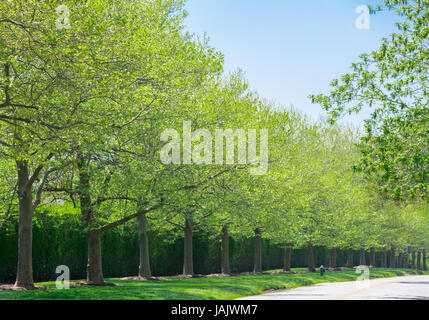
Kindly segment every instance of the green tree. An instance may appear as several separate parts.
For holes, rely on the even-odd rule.
[[[329,113],[331,121],[335,121],[347,113],[358,112],[364,107],[374,108],[370,119],[365,121],[366,133],[361,142],[361,159],[355,168],[363,171],[373,178],[382,193],[398,200],[417,197],[427,198],[429,181],[428,174],[429,155],[428,150],[428,82],[428,61],[429,51],[427,43],[429,18],[428,14],[429,2],[425,0],[411,1],[385,0],[384,5],[373,8],[373,13],[385,9],[394,10],[399,15],[404,17],[404,22],[397,23],[398,32],[383,40],[379,49],[367,54],[361,54],[359,62],[352,64],[352,72],[344,75],[340,79],[336,79],[331,82],[332,91],[326,95],[322,94],[309,96],[313,102],[319,104]]]
[[[118,1],[114,3],[108,0],[92,1],[27,1],[24,7],[20,1],[2,2],[0,18],[0,61],[2,73],[0,80],[0,104],[1,146],[2,155],[16,163],[16,177],[20,211],[20,230],[18,272],[16,285],[33,288],[31,260],[31,226],[34,209],[40,202],[47,182],[53,173],[71,164],[71,158],[77,159],[76,163],[80,169],[80,183],[76,191],[80,194],[83,221],[87,229],[91,227],[92,205],[99,206],[107,197],[97,194],[94,204],[89,191],[92,168],[108,163],[98,181],[98,191],[105,189],[113,172],[107,173],[118,157],[112,157],[111,152],[125,128],[151,119],[150,112],[158,100],[158,108],[164,102],[178,101],[176,97],[180,93],[202,81],[208,72],[220,72],[222,57],[204,43],[192,41],[188,35],[182,33],[184,13],[182,1]],[[68,7],[71,14],[70,28],[58,29],[55,22],[59,18],[56,9],[60,4]],[[61,186],[47,188],[51,191],[71,191]],[[89,263],[89,270],[98,269],[98,263]],[[94,261],[102,262],[97,256]]]

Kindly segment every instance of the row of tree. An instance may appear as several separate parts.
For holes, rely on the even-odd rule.
[[[91,284],[103,285],[101,233],[134,220],[138,220],[140,252],[139,276],[151,276],[147,234],[148,228],[161,229],[173,236],[182,234],[185,240],[183,274],[193,276],[192,236],[195,229],[202,228],[214,236],[222,235],[222,272],[229,273],[228,236],[255,236],[255,272],[262,272],[260,240],[264,237],[285,245],[285,269],[293,247],[309,246],[309,269],[314,270],[311,250],[316,244],[332,248],[333,266],[336,248],[391,250],[392,255],[405,254],[405,248],[411,246],[418,252],[429,248],[427,203],[421,188],[406,200],[385,198],[365,172],[357,172],[351,168],[360,158],[360,132],[350,127],[315,123],[293,110],[285,110],[266,101],[250,90],[242,74],[237,72],[227,76],[223,73],[223,56],[208,44],[207,39],[200,39],[185,32],[183,22],[186,15],[183,0],[95,0],[87,1],[61,0],[13,0],[0,3],[0,99],[1,217],[6,220],[16,214],[19,218],[18,260],[16,286],[34,288],[32,268],[32,227],[34,212],[38,207],[53,203],[57,206],[72,205],[80,211],[82,234],[88,242],[87,282]],[[70,11],[70,28],[57,28],[58,14],[56,8],[64,4]],[[219,129],[226,130],[219,144],[209,135]],[[162,156],[182,159],[169,163],[161,160]],[[256,175],[264,165],[268,166],[267,173]],[[269,130],[268,142],[263,139],[263,130]],[[206,148],[208,141],[218,149]]]

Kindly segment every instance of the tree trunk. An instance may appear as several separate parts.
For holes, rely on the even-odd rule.
[[[88,169],[87,161],[83,155],[79,152],[77,156],[77,163],[79,179],[78,191],[81,210],[82,220],[85,227],[90,229],[93,218],[93,211],[90,190],[90,175]],[[105,285],[102,270],[102,262],[101,239],[100,240],[101,233],[97,231],[93,231],[89,230],[86,234],[88,249],[87,278],[87,282],[96,285]]]
[[[387,249],[385,248],[382,249],[381,265],[382,268],[387,268]]]
[[[91,199],[90,188],[90,176],[88,170],[88,166],[86,162],[85,157],[80,153],[78,153],[77,158],[77,163],[79,179],[78,191],[81,210],[82,219],[84,226],[88,228],[91,224],[93,215],[92,207],[91,203],[92,203]]]
[[[291,259],[292,249],[290,245],[286,244],[285,247],[284,256],[283,271],[288,272],[290,271],[291,267]]]
[[[224,226],[222,230],[221,254],[221,270],[222,274],[229,274],[231,273],[230,268],[229,245],[229,238],[228,227]]]
[[[421,252],[422,251],[418,250],[417,255],[417,270],[421,270]]]
[[[351,247],[349,250],[348,248],[347,257],[347,267],[349,268],[353,268],[353,250]]]
[[[193,235],[193,229],[194,227],[192,218],[186,218],[185,222],[184,239],[184,255],[183,274],[186,275],[192,276],[194,275],[193,264],[193,245],[192,241]]]
[[[337,265],[336,260],[336,248],[334,247],[335,248],[331,248],[330,255],[330,268],[336,269]]]
[[[254,273],[262,273],[262,244],[261,231],[258,227],[254,230],[255,234],[255,244],[254,263]]]
[[[313,246],[310,242],[308,245],[308,271],[313,272],[315,272],[315,264],[314,257]]]
[[[17,161],[18,180],[19,212],[18,258],[17,273],[15,286],[24,287],[28,289],[33,289],[34,285],[32,263],[32,232],[33,210],[33,205],[31,185],[27,185],[29,178],[28,165],[26,161]]]
[[[399,253],[398,257],[397,258],[397,267],[399,268],[403,268],[403,260],[402,253]]]
[[[137,217],[139,231],[139,235],[138,235],[140,254],[139,273],[139,277],[146,278],[151,278],[152,274],[151,275],[150,261],[149,250],[149,246],[147,234],[147,217],[145,213]]]
[[[423,262],[423,270],[426,271],[427,271],[427,265],[426,254],[426,250],[423,250],[422,254]]]
[[[413,269],[416,269],[416,254],[414,248],[412,250],[411,264],[411,268]]]
[[[407,252],[404,256],[404,268],[408,269],[409,267],[409,255]]]
[[[390,260],[390,264],[389,267],[391,268],[395,268],[395,262],[396,258],[395,253],[395,249],[393,248],[391,248]]]
[[[405,265],[405,254],[402,254],[401,252],[400,257],[400,264],[401,268],[406,268]]]
[[[98,285],[104,285],[105,283],[103,277],[102,269],[101,240],[101,236],[100,232],[96,231],[89,231],[86,235],[87,240],[88,244],[88,253],[87,276],[87,282],[91,284]]]
[[[376,266],[376,251],[374,247],[371,247],[370,252],[370,265],[375,268]]]
[[[366,265],[366,254],[365,249],[360,249],[360,265]]]

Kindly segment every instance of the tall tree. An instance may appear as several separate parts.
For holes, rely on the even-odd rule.
[[[332,91],[327,95],[320,94],[310,96],[314,103],[318,103],[329,112],[331,121],[335,121],[347,113],[358,112],[364,107],[374,107],[371,118],[365,121],[366,135],[361,139],[361,159],[355,168],[368,174],[378,186],[381,193],[397,200],[419,197],[427,199],[429,180],[428,124],[428,61],[429,49],[427,45],[428,12],[429,2],[425,0],[414,1],[384,0],[384,5],[374,8],[374,12],[386,9],[393,10],[398,14],[405,17],[404,21],[397,24],[399,30],[388,38],[384,38],[379,49],[360,56],[360,61],[352,64],[352,72],[344,75],[340,79],[336,79],[331,82]]]

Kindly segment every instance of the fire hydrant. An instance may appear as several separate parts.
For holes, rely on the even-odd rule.
[[[326,271],[323,265],[321,265],[320,268],[320,276],[322,276],[323,278],[323,276]]]

